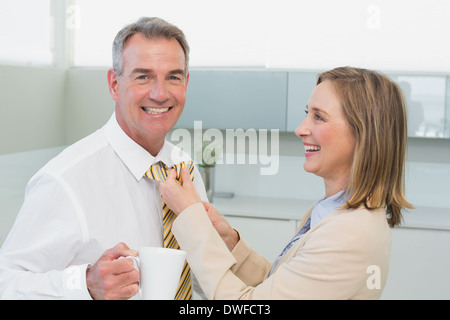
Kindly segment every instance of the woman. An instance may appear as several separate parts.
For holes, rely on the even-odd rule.
[[[188,251],[188,261],[204,292],[209,299],[376,299],[380,297],[387,278],[390,252],[390,227],[398,225],[402,219],[401,209],[413,207],[404,199],[404,164],[407,140],[406,109],[404,99],[398,85],[379,73],[363,69],[345,67],[334,69],[320,74],[307,106],[305,119],[295,132],[303,141],[305,152],[304,169],[323,178],[325,189],[325,197],[314,205],[304,216],[300,229],[273,265],[251,249],[211,205],[201,203],[186,172],[182,172],[183,186],[176,184],[175,173],[171,172],[167,181],[160,188],[164,200],[178,216],[174,223],[172,230],[182,249]]]

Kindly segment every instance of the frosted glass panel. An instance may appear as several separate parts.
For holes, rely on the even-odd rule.
[[[52,22],[51,15],[50,0],[17,0],[11,1],[2,0],[0,3],[0,44],[1,42],[0,59],[0,63],[12,63],[40,65],[48,65],[52,63]]]
[[[318,73],[314,72],[289,72],[288,85],[288,103],[287,126],[287,131],[294,131],[302,123],[305,118],[305,108],[308,102],[312,92],[316,85]]]
[[[445,138],[450,138],[450,76],[447,76],[447,86],[446,95],[447,93],[446,102],[446,113],[445,132]]]
[[[405,96],[408,110],[408,136],[413,137],[425,137],[440,138],[444,137],[444,133],[446,94],[446,76],[408,76],[391,76],[401,87]]]

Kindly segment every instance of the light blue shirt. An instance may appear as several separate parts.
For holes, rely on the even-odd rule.
[[[273,264],[272,268],[269,275],[271,275],[280,260],[288,250],[292,247],[294,243],[300,239],[302,235],[306,233],[309,229],[313,227],[323,218],[332,212],[345,203],[346,199],[343,194],[344,190],[343,190],[328,198],[324,198],[316,202],[314,206],[310,215],[304,224],[293,238],[287,245],[282,252],[277,258]]]

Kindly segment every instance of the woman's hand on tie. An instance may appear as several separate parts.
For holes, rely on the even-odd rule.
[[[181,178],[180,183],[176,179],[176,174],[175,170],[170,170],[167,177],[166,181],[160,183],[159,189],[163,200],[174,213],[178,215],[186,208],[193,204],[201,201],[200,197],[198,194],[192,181],[191,181],[189,173],[187,169],[182,169],[180,174]]]

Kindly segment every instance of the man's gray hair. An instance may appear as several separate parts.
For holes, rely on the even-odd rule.
[[[163,38],[169,40],[176,39],[180,45],[184,52],[185,58],[185,73],[188,74],[189,51],[189,47],[184,34],[179,28],[162,19],[155,17],[142,17],[136,22],[126,26],[121,30],[119,31],[114,40],[112,52],[113,66],[119,78],[122,74],[123,69],[122,60],[122,52],[128,40],[135,34],[139,33],[146,37],[149,40],[153,40],[159,38]]]

